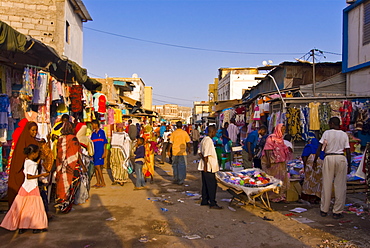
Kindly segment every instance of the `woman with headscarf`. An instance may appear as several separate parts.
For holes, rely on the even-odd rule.
[[[116,123],[116,130],[118,131],[112,133],[111,143],[111,147],[110,152],[111,152],[110,159],[111,170],[112,170],[113,181],[112,185],[118,185],[123,186],[128,180],[128,161],[130,154],[131,140],[127,132],[123,132],[123,123]]]
[[[280,189],[279,194],[271,194],[270,199],[274,202],[280,202],[286,200],[286,194],[289,184],[289,180],[287,172],[287,168],[286,164],[289,154],[289,148],[285,145],[283,137],[285,132],[285,125],[280,123],[275,128],[274,133],[268,136],[265,144],[261,161],[262,165],[262,169],[269,175],[281,180],[282,182],[282,186]]]
[[[9,174],[10,167],[12,159],[14,153],[15,147],[20,136],[26,126],[28,122],[29,121],[25,118],[23,118],[18,124],[18,126],[15,130],[12,135],[12,142],[11,149],[9,154],[7,167],[6,170],[7,174]]]
[[[74,129],[72,124],[68,121],[63,124],[60,136],[57,143],[56,173],[56,203],[55,207],[59,210],[64,213],[68,213],[71,209],[73,204],[76,191],[78,189],[82,172],[82,170],[86,171],[86,168],[84,167],[79,154],[80,150],[80,144],[77,138],[74,134]]]
[[[23,151],[27,147],[32,144],[38,145],[36,137],[38,130],[37,124],[34,122],[27,122],[23,121],[21,125],[25,124],[22,132],[14,132],[15,136],[15,144],[10,165],[8,184],[8,203],[10,208],[18,192],[24,181],[25,177],[23,172],[24,168],[24,163],[26,156]]]
[[[94,148],[93,144],[91,140],[87,135],[87,125],[84,123],[78,123],[75,128],[76,136],[80,144],[81,148],[80,152],[81,160],[87,170],[88,171],[81,171],[81,182],[79,187],[76,193],[74,203],[77,204],[84,204],[89,197],[90,181],[94,170],[94,166],[92,162],[92,157],[94,153]]]
[[[317,166],[313,169],[313,161],[317,150],[319,146],[319,142],[316,138],[312,138],[309,142],[305,147],[301,155],[304,167],[305,176],[302,189],[303,197],[306,197],[309,202],[313,203],[317,203],[321,197],[322,179],[322,167],[323,161],[320,159],[317,160]],[[308,195],[306,196],[303,195]]]

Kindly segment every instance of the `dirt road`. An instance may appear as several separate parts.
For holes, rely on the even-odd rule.
[[[279,204],[273,204],[273,212],[266,211],[258,207],[234,205],[232,209],[227,208],[229,203],[220,200],[232,198],[229,193],[220,189],[217,194],[218,203],[225,208],[221,210],[211,210],[205,206],[200,206],[197,199],[201,184],[193,156],[188,156],[188,174],[186,183],[181,186],[171,184],[172,174],[171,165],[167,164],[161,165],[157,164],[154,184],[148,184],[148,190],[134,191],[134,186],[132,182],[128,183],[123,186],[110,186],[109,174],[105,173],[105,178],[108,183],[106,188],[92,189],[90,201],[82,205],[75,206],[73,211],[68,214],[57,214],[49,224],[49,232],[40,234],[29,232],[20,235],[16,232],[10,232],[0,228],[0,247],[79,247],[84,248],[107,247],[256,247],[370,247],[369,223],[370,217],[367,212],[359,216],[346,214],[344,219],[334,220],[329,216],[325,218],[319,216],[319,210],[318,205],[307,206],[299,203]],[[298,207],[309,209],[303,213],[289,216],[289,210]],[[304,217],[315,222],[305,224],[300,223],[291,218],[300,216]],[[0,205],[0,210],[6,209],[6,203]],[[265,216],[272,221],[263,220]],[[1,213],[0,220],[5,215]]]

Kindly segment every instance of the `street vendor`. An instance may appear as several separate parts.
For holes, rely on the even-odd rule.
[[[255,156],[255,149],[257,145],[259,138],[265,135],[267,131],[267,127],[266,126],[262,126],[257,130],[255,130],[251,132],[243,142],[243,148],[242,152],[243,162],[243,166],[245,169],[248,168],[253,168],[253,159]]]

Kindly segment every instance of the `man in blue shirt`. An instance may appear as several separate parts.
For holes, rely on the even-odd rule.
[[[92,127],[93,131],[91,137],[91,139],[94,145],[94,153],[93,157],[95,168],[94,166],[97,182],[93,187],[99,188],[101,187],[105,187],[104,177],[103,176],[102,171],[102,167],[104,164],[104,160],[106,156],[107,151],[106,146],[108,142],[107,141],[105,133],[101,128],[100,130],[100,124],[98,120],[93,120],[92,123]]]
[[[243,149],[242,153],[243,161],[243,167],[246,168],[253,168],[253,159],[255,155],[255,150],[259,137],[261,137],[265,135],[267,131],[267,130],[266,126],[261,126],[258,130],[252,131],[243,142]]]

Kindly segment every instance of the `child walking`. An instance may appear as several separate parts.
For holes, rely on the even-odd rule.
[[[24,149],[24,154],[26,155],[26,159],[24,163],[24,169],[25,179],[10,209],[6,215],[0,226],[6,229],[13,231],[19,229],[19,234],[23,233],[29,229],[33,229],[33,233],[39,233],[47,231],[48,223],[47,217],[42,199],[40,195],[38,184],[38,177],[45,177],[49,175],[49,173],[44,173],[37,175],[38,164],[34,161],[39,158],[39,146],[32,144]]]
[[[143,145],[144,143],[144,139],[141,137],[140,136],[137,140],[137,146],[135,152],[135,166],[136,182],[136,186],[134,189],[134,190],[138,190],[145,189],[145,183],[144,176],[142,170],[145,160],[145,149]]]

